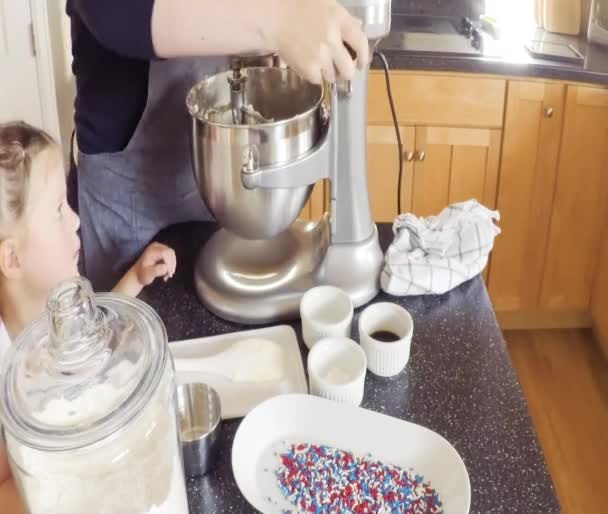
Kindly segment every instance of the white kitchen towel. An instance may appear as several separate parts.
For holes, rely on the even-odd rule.
[[[480,273],[486,265],[496,237],[501,231],[495,223],[500,219],[498,211],[489,210],[475,200],[471,200],[450,205],[437,216],[421,218],[409,213],[398,216],[393,225],[395,237],[386,254],[385,266],[381,275],[381,288],[390,295],[400,296],[430,294],[443,294]]]

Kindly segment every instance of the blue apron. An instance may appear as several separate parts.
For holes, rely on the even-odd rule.
[[[90,155],[78,152],[78,209],[81,220],[83,271],[96,290],[110,290],[133,261],[137,259],[145,247],[158,232],[169,225],[181,222],[212,219],[199,194],[193,173],[190,145],[190,117],[185,104],[186,95],[191,87],[206,76],[228,69],[228,60],[224,58],[188,58],[151,62],[147,105],[141,119],[130,141],[123,151]]]

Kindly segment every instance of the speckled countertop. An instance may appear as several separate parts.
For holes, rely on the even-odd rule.
[[[385,54],[392,70],[445,71],[475,73],[511,76],[530,77],[608,85],[608,47],[588,43],[584,34],[577,36],[565,36],[551,33],[538,29],[522,34],[518,34],[519,27],[507,29],[499,40],[484,36],[485,44],[481,55],[460,56],[408,50],[402,35],[409,30],[406,22],[401,21],[400,15],[396,14],[393,18],[391,34],[381,42],[380,48]],[[585,56],[585,64],[572,64],[536,59],[527,52],[523,44],[529,40],[545,41],[550,43],[571,44]],[[380,68],[380,62],[375,59],[372,63],[372,68]]]
[[[472,513],[501,513],[550,514],[560,511],[552,484],[527,411],[527,407],[483,282],[479,277],[443,296],[398,299],[382,294],[376,300],[395,301],[407,308],[414,318],[415,328],[409,364],[401,374],[391,379],[381,379],[368,373],[363,407],[420,424],[438,432],[454,445],[466,464],[472,488]],[[178,272],[169,283],[158,282],[146,290],[144,299],[156,309],[165,323],[170,341],[226,333],[244,328],[216,318],[201,306],[194,292],[192,278],[194,260],[199,248],[217,228],[213,223],[191,223],[173,227],[160,234],[159,239],[175,248],[178,258]],[[191,514],[255,512],[241,495],[233,478],[231,467],[231,446],[239,420],[224,423],[221,457],[214,470],[203,479],[191,479],[188,484]],[[383,224],[379,227],[382,244],[385,248],[392,238],[391,226]],[[301,338],[300,324],[294,321],[293,326]]]

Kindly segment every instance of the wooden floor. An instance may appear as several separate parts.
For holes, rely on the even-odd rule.
[[[564,513],[569,514],[599,514],[608,512],[608,363],[593,340],[591,332],[587,330],[544,330],[540,331],[506,331],[505,336],[513,362],[526,397],[535,428]]]

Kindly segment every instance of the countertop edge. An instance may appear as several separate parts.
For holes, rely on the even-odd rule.
[[[390,69],[400,71],[445,72],[478,74],[499,76],[506,79],[511,78],[523,78],[565,81],[593,86],[608,86],[608,74],[589,70],[583,70],[572,67],[531,63],[516,63],[497,59],[470,57],[456,57],[414,53],[403,51],[387,49],[381,49],[382,53],[386,56]],[[375,58],[370,69],[375,70],[382,70],[382,64]]]

